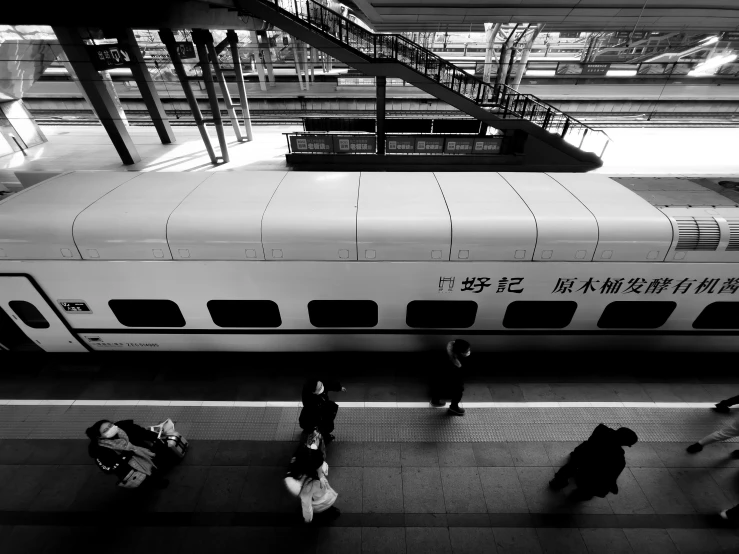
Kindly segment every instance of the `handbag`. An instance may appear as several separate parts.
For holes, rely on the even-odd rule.
[[[142,483],[147,479],[147,475],[142,472],[132,469],[129,472],[118,484],[119,487],[127,489],[135,489],[140,487]]]
[[[189,443],[182,435],[175,430],[174,423],[169,418],[158,425],[151,427],[150,430],[158,434],[158,438],[166,443],[171,452],[180,458],[184,458],[189,448]]]

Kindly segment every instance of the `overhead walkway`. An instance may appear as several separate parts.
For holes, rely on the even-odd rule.
[[[517,164],[529,169],[573,171],[585,171],[602,166],[601,157],[609,141],[607,135],[584,124],[529,94],[522,94],[507,86],[489,84],[469,74],[430,51],[400,35],[372,33],[312,0],[235,0],[235,5],[242,11],[273,24],[288,33],[368,75],[399,78],[430,94],[511,137],[515,137],[519,144]]]

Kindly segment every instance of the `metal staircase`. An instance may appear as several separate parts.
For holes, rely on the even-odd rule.
[[[367,75],[399,78],[508,135],[518,136],[523,144],[521,163],[529,170],[585,171],[602,166],[601,158],[610,139],[603,131],[593,129],[532,95],[520,93],[505,85],[496,86],[476,78],[423,47],[400,35],[372,33],[313,0],[234,0],[234,4],[242,12],[266,21]]]

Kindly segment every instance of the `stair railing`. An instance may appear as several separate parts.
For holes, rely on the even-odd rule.
[[[401,35],[373,33],[313,0],[256,0],[272,7],[314,30],[322,32],[374,63],[385,61],[400,62],[417,72],[483,107],[489,108],[490,113],[503,118],[526,119],[583,150],[595,152],[602,156],[610,140],[605,132],[594,129],[530,94],[521,93],[506,85],[493,85],[467,73],[436,54]]]

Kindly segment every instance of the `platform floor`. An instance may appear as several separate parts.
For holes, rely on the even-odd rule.
[[[73,170],[144,171],[217,171],[290,170],[286,164],[287,142],[283,133],[303,130],[298,126],[254,126],[254,142],[237,143],[231,128],[228,124],[225,128],[231,162],[215,166],[211,164],[196,127],[174,127],[177,143],[162,146],[153,127],[131,127],[129,131],[142,159],[139,163],[124,167],[102,127],[80,126],[41,126],[49,141],[26,151],[26,156],[18,153],[0,158],[0,183],[15,181],[14,171],[69,171]],[[739,159],[734,151],[739,139],[739,128],[612,128],[605,130],[613,140],[606,150],[603,166],[593,172],[608,175],[650,175],[716,177],[731,180],[739,180]],[[217,146],[214,129],[210,128],[212,143]]]
[[[245,356],[0,356],[0,552],[13,553],[176,551],[180,552],[343,553],[666,553],[727,554],[739,552],[739,531],[719,518],[716,512],[739,503],[739,461],[729,457],[737,442],[716,444],[693,456],[685,452],[686,445],[739,415],[719,415],[708,408],[714,402],[739,393],[739,377],[723,356],[621,354],[602,355],[600,362],[581,355],[530,354],[524,367],[516,355],[478,355],[466,374],[465,416],[457,419],[426,405],[427,387],[423,369],[434,359],[411,354],[353,356],[324,354]],[[280,480],[296,443],[301,382],[312,369],[342,380],[347,393],[330,393],[341,405],[336,424],[337,441],[328,446],[329,480],[338,493],[341,518],[304,526],[295,499],[287,495]],[[121,490],[88,459],[84,429],[97,419],[128,417],[148,425],[170,416],[192,442],[187,459],[171,472],[169,489],[144,493]],[[567,497],[573,487],[552,493],[546,485],[573,447],[599,422],[634,428],[642,440],[627,451],[627,466],[619,480],[619,494],[576,504]]]

